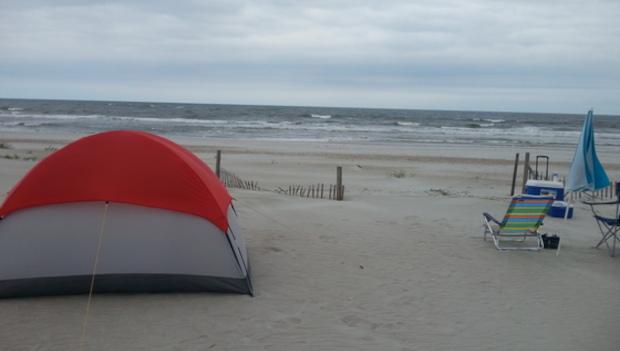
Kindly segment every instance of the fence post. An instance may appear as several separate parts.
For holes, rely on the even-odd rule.
[[[524,165],[523,174],[523,178],[522,193],[525,193],[526,184],[529,177],[529,171],[530,165],[529,167],[530,153],[528,152],[525,153]]]
[[[342,196],[343,195],[342,192],[342,168],[341,166],[337,166],[337,175],[336,194],[336,200],[340,201],[343,199]]]
[[[220,172],[221,154],[221,150],[217,150],[216,157],[216,167],[215,172],[218,179],[220,179]]]
[[[513,196],[514,194],[516,182],[516,180],[518,169],[519,157],[519,153],[516,153],[512,181],[511,191],[510,195]]]

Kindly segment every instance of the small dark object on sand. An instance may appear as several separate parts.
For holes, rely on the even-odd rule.
[[[560,237],[556,235],[551,235],[543,234],[541,237],[543,241],[543,245],[545,249],[552,249],[557,250],[559,245]]]

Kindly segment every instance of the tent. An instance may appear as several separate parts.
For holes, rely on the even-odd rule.
[[[0,209],[0,297],[70,294],[93,292],[188,292],[209,291],[253,294],[246,248],[240,233],[231,196],[206,164],[186,149],[162,137],[139,131],[111,131],[84,137],[53,153],[41,161],[20,180],[8,194]]]

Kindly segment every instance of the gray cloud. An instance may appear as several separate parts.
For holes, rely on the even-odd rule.
[[[592,106],[601,112],[620,113],[620,20],[620,1],[579,2],[575,1],[373,1],[183,1],[167,2],[145,1],[33,1],[26,3],[5,0],[0,6],[0,96],[215,102],[366,106],[426,108],[580,112]]]

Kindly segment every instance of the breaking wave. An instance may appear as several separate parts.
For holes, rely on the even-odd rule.
[[[330,119],[333,117],[330,115],[312,114],[309,116],[313,118],[326,119]]]

